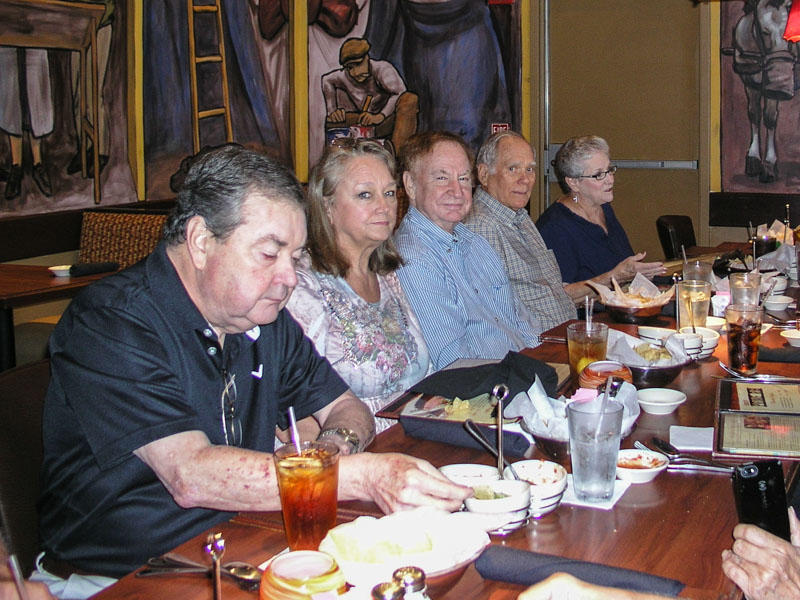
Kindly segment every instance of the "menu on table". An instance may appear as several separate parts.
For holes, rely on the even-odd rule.
[[[800,460],[800,384],[760,382],[742,382],[722,380],[718,383],[714,455],[752,457],[775,456]]]

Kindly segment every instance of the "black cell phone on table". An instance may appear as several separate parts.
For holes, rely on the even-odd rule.
[[[735,467],[733,477],[734,494],[740,522],[758,526],[773,534],[791,542],[785,484],[781,462],[777,460],[769,460],[747,463]]]

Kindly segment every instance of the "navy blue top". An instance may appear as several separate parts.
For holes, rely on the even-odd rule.
[[[610,203],[602,204],[608,234],[600,226],[587,220],[571,211],[559,201],[547,209],[539,218],[536,225],[547,246],[554,252],[564,283],[572,283],[586,280],[610,271],[626,258],[634,254],[625,231],[617,219]]]
[[[287,406],[294,405],[299,418],[312,414],[348,390],[346,385],[284,309],[273,323],[238,334],[228,334],[223,345],[190,299],[161,243],[152,255],[131,268],[89,286],[71,302],[50,339],[52,378],[44,406],[44,455],[39,513],[43,548],[51,555],[92,573],[120,576],[215,524],[230,519],[233,513],[202,508],[181,509],[151,468],[132,453],[150,442],[181,432],[196,430],[205,432],[212,444],[225,444],[222,413],[223,368],[236,379],[235,411],[242,423],[244,448],[265,452],[273,451],[276,425],[287,427]]]

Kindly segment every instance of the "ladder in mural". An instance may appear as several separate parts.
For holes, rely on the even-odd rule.
[[[193,141],[194,153],[198,153],[200,149],[200,121],[207,118],[223,116],[227,143],[233,141],[225,52],[224,37],[221,7],[221,0],[214,0],[213,4],[195,4],[195,0],[187,0],[188,8],[188,18],[190,61],[190,89],[192,108]],[[198,97],[198,66],[208,63],[219,63],[220,75],[219,79],[222,89],[222,106],[200,109]],[[201,13],[215,13],[217,40],[217,53],[197,56],[195,30],[195,15]]]

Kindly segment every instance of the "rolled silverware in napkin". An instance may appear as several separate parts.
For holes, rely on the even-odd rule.
[[[759,348],[759,361],[769,362],[800,363],[800,349],[789,347],[774,348],[764,347]]]
[[[536,553],[503,546],[489,546],[476,561],[475,566],[480,575],[484,578],[522,585],[532,585],[545,579],[556,572],[565,572],[587,582],[600,585],[676,597],[686,585],[679,581],[631,570],[544,554]]]
[[[96,262],[92,263],[77,263],[72,265],[69,270],[70,276],[84,276],[115,271],[119,268],[119,264],[116,262]]]

